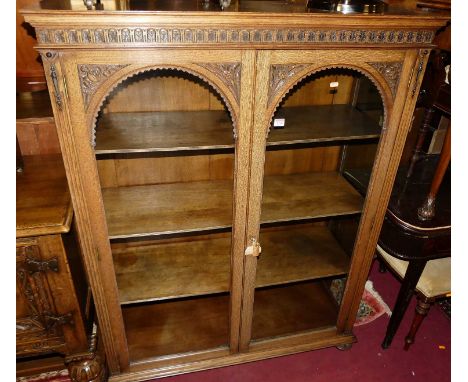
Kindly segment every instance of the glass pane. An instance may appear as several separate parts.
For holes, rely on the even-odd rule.
[[[234,157],[234,143],[232,122],[225,106],[215,91],[207,84],[191,74],[175,70],[154,70],[131,77],[118,86],[106,99],[97,121],[95,149],[109,234],[131,361],[152,357],[210,349],[229,345],[229,308],[231,269],[232,196]]]
[[[324,71],[308,77],[292,89],[279,106],[273,118],[267,140],[260,234],[262,252],[257,264],[252,340],[256,340],[335,326],[342,294],[350,266],[355,237],[364,202],[367,183],[360,186],[354,179],[360,171],[370,175],[382,126],[383,108],[379,94],[372,82],[355,71],[334,69]]]

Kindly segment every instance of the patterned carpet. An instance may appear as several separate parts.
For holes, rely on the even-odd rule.
[[[358,326],[370,323],[379,317],[386,313],[389,317],[391,315],[391,311],[387,304],[383,300],[379,294],[374,288],[372,281],[368,280],[365,285],[365,289],[363,295],[358,311],[355,326]],[[340,303],[342,298],[346,279],[342,278],[333,281],[331,285],[331,292],[338,303]]]
[[[438,302],[437,304],[442,311],[449,320],[451,319],[451,300],[452,299],[448,298]]]
[[[61,371],[56,371],[44,373],[38,375],[26,377],[22,377],[16,378],[16,382],[71,382],[69,375],[68,370],[59,370]]]

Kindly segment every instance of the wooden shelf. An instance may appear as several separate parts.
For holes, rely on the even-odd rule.
[[[225,292],[229,291],[230,269],[231,235],[227,233],[216,235],[167,240],[142,246],[119,247],[120,243],[112,245],[115,269],[121,304],[168,299],[178,297],[184,297]]]
[[[106,212],[109,236],[112,239],[209,231],[229,228],[232,223],[232,181],[207,181],[138,186],[102,189],[102,193]],[[362,210],[363,200],[356,190],[337,173],[327,172],[323,173],[308,173],[265,177],[261,222],[268,223],[294,221],[333,216],[355,214]]]
[[[46,119],[53,122],[53,113],[51,104],[49,94],[47,90],[41,90],[43,91],[31,92],[23,92],[17,93],[16,98],[16,120],[41,119]]]
[[[296,226],[265,231],[261,230],[259,240],[262,247],[262,254],[258,261],[256,281],[256,287],[263,287],[341,275],[348,274],[350,259],[325,225],[305,225],[304,227]]]
[[[124,304],[225,292],[229,291],[231,238],[229,233],[214,235],[168,240],[143,246],[131,245],[113,244],[113,255],[121,303]],[[263,252],[258,264],[256,286],[261,287],[347,274],[349,267],[349,258],[345,253],[325,226],[308,225],[263,231],[260,236]]]
[[[229,339],[229,295],[218,295],[207,297],[186,299],[148,304],[127,306],[122,309],[130,357],[131,361],[135,361],[159,356],[211,349],[228,345]]]
[[[73,215],[73,209],[64,167],[61,155],[35,155],[23,157],[24,163],[23,173],[16,173],[16,238],[63,233],[69,232]]]
[[[335,326],[338,314],[338,306],[322,281],[313,281],[312,282],[302,283],[286,286],[258,289],[255,292],[252,329],[252,340],[259,340],[278,336],[298,333],[303,331],[321,329]]]
[[[111,113],[102,115],[96,130],[96,143],[95,154],[139,153],[181,151],[231,149],[235,146],[232,130],[232,123],[228,114],[224,111],[173,111],[169,112]],[[291,107],[281,109],[281,116],[286,118],[286,127],[282,129],[272,129],[268,137],[267,146],[273,146],[293,144],[378,138],[381,130],[377,123],[365,114],[348,105],[319,105],[317,106]]]
[[[229,116],[225,111],[172,111],[170,112],[113,113],[103,115],[96,129],[96,145],[95,154],[133,153],[198,150],[234,148],[233,126]]]
[[[285,127],[281,129],[271,128],[267,142],[267,146],[303,143],[309,143],[333,141],[347,141],[351,140],[379,138],[381,129],[376,122],[364,113],[357,110],[349,105],[318,105],[316,106],[286,107],[279,110],[278,118],[285,118]]]
[[[229,294],[218,295],[128,306],[122,308],[131,362],[149,358],[212,349],[227,346],[229,338]],[[255,291],[254,313],[252,333],[252,339],[261,339],[335,326],[338,312],[337,304],[320,281],[261,289]]]

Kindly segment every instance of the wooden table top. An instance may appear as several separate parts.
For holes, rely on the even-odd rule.
[[[70,230],[73,212],[69,191],[61,155],[42,155],[40,156],[24,156],[24,169],[22,173],[17,173],[16,180],[16,238],[43,235],[65,233]]]

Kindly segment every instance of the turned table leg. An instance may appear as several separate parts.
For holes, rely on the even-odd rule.
[[[405,343],[404,350],[408,350],[410,346],[414,341],[415,336],[423,320],[427,315],[431,305],[424,297],[418,296],[418,303],[415,310],[415,315],[409,332],[405,339]]]
[[[389,347],[398,328],[415,290],[415,288],[424,269],[427,262],[423,260],[421,261],[410,261],[404,278],[389,322],[384,340],[381,346],[385,349]]]

